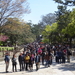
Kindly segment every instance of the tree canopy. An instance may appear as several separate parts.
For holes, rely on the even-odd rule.
[[[59,3],[63,5],[71,6],[75,6],[75,0],[52,0],[55,1],[57,3]]]
[[[34,35],[31,31],[31,29],[30,25],[28,25],[24,22],[16,18],[8,18],[7,22],[5,23],[6,24],[0,27],[0,32],[2,32],[9,36],[9,42],[10,40],[12,45],[16,43],[18,41],[19,44],[24,44],[29,42],[33,42],[35,40],[35,36]]]

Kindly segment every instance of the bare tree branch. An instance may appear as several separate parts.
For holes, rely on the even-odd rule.
[[[2,26],[5,22],[8,17],[15,17],[22,16],[22,14],[25,14],[30,12],[29,7],[27,6],[29,6],[26,0],[17,0],[19,1],[15,0],[0,0],[0,26]]]

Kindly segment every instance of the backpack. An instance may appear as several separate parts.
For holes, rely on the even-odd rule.
[[[42,54],[42,51],[39,47],[38,52],[40,54]]]
[[[14,58],[12,58],[12,62],[13,64],[17,64],[16,59]]]
[[[73,54],[69,51],[67,51],[68,56],[69,55],[71,55]]]
[[[27,56],[26,55],[25,60],[29,60],[30,58],[31,57]]]

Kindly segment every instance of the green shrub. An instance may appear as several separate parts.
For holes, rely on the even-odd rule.
[[[0,47],[0,50],[3,51],[8,51],[6,50],[10,51],[8,50],[14,50],[14,47]]]

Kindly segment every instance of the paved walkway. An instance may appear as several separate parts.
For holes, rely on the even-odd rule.
[[[40,68],[37,72],[35,69],[35,65],[34,63],[34,68],[33,72],[23,71],[19,71],[19,66],[17,63],[17,66],[18,72],[12,72],[12,68],[11,64],[12,66],[11,61],[10,59],[9,73],[5,73],[5,65],[4,61],[0,62],[0,75],[75,75],[75,60],[73,59],[71,59],[71,63],[60,64],[56,64],[54,60],[53,63],[50,67],[46,68],[44,66],[40,65]]]

